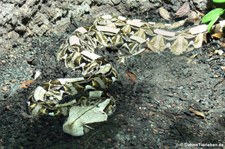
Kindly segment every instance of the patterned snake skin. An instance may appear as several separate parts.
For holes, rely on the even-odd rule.
[[[174,24],[170,26],[158,23],[159,24],[154,24],[136,19],[130,20],[121,16],[116,16],[107,15],[99,17],[95,20],[92,26],[84,28],[84,27],[77,28],[74,32],[60,48],[57,54],[57,59],[63,61],[64,61],[66,67],[68,67],[74,70],[81,70],[82,76],[78,78],[63,78],[49,81],[38,87],[33,91],[28,101],[28,108],[30,113],[35,116],[48,115],[54,116],[61,115],[69,116],[63,127],[64,132],[68,133],[74,136],[82,136],[92,128],[88,124],[106,121],[108,116],[114,112],[115,108],[115,99],[110,95],[106,91],[109,87],[117,78],[117,73],[109,61],[117,60],[123,62],[129,57],[140,53],[147,49],[154,51],[161,51],[168,48],[176,54],[195,48],[199,46],[197,41],[200,34],[194,35],[188,34],[188,31],[177,31],[175,36],[170,34],[174,33],[162,30],[161,33],[156,33],[162,29],[171,30],[183,25],[184,22],[180,22],[181,25]],[[182,43],[183,51],[177,51],[177,45],[179,49],[180,43]]]

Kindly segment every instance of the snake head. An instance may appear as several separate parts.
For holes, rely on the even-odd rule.
[[[67,121],[64,123],[63,127],[63,131],[73,136],[81,136],[88,132],[93,128],[89,126],[86,124],[91,124],[100,122],[107,121],[107,120],[109,113],[108,113],[104,110],[108,107],[113,107],[109,104],[113,103],[110,101],[113,99],[109,98],[100,103],[90,106],[75,106],[71,107]]]

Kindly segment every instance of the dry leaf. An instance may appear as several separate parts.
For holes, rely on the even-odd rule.
[[[168,11],[162,7],[159,8],[159,13],[162,18],[166,20],[170,20],[171,18]]]
[[[192,12],[188,13],[188,21],[191,22],[192,22],[196,25],[198,25],[200,23],[201,19],[200,18],[200,14],[194,11],[190,11]]]
[[[132,72],[128,70],[126,72],[126,77],[132,81],[134,84],[136,82],[137,78],[137,76]]]
[[[187,15],[190,10],[189,2],[188,1],[186,2],[179,8],[175,14],[175,16],[179,18]]]
[[[189,111],[195,114],[195,115],[200,117],[204,119],[205,117],[204,113],[193,109],[194,108],[189,108]]]
[[[38,69],[35,73],[34,78],[35,81],[41,74],[41,71],[39,70]]]
[[[29,85],[35,81],[33,80],[29,80],[22,82],[20,86],[20,88],[28,88]]]
[[[215,38],[219,39],[223,37],[223,33],[222,32],[218,32],[211,35],[211,36]]]
[[[188,49],[188,41],[182,36],[178,36],[178,37],[171,46],[170,48],[172,52],[176,55],[180,55],[181,54]]]

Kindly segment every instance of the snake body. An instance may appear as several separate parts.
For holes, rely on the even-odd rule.
[[[65,43],[61,45],[57,54],[57,59],[60,61],[64,61],[66,67],[68,67],[74,70],[81,70],[82,76],[77,78],[63,78],[49,81],[39,86],[33,91],[28,100],[28,108],[31,114],[35,116],[46,115],[54,116],[61,115],[69,116],[63,127],[64,132],[68,133],[74,136],[82,136],[92,128],[88,124],[106,121],[108,116],[114,112],[115,108],[115,99],[110,95],[106,91],[113,82],[118,78],[117,72],[109,61],[115,59],[124,62],[129,57],[140,53],[147,49],[154,51],[161,51],[167,48],[169,48],[176,51],[175,46],[179,45],[178,39],[182,41],[186,51],[188,49],[192,46],[194,47],[197,45],[188,43],[190,39],[195,41],[198,37],[198,35],[190,35],[187,40],[187,31],[177,32],[177,36],[167,37],[161,34],[156,34],[153,30],[163,28],[172,29],[176,27],[157,24],[152,25],[151,23],[141,21],[137,19],[131,20],[121,16],[116,16],[107,15],[99,17],[95,20],[92,26],[86,27],[81,27],[76,29],[65,42]],[[167,41],[174,43],[168,46]],[[112,53],[116,56],[111,57]]]

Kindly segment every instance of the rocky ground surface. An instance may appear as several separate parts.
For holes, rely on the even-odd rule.
[[[165,1],[157,0],[78,0],[74,1],[64,0],[28,0],[30,1],[22,0],[2,0],[0,3],[0,43],[1,53],[10,50],[14,50],[17,45],[22,43],[26,43],[25,39],[30,37],[47,35],[52,34],[64,34],[68,28],[72,24],[78,26],[90,24],[95,18],[101,15],[106,14],[122,15],[128,17],[136,18],[140,17],[143,19],[152,19],[158,15],[158,8],[162,6],[168,10],[173,14],[186,0],[163,0]],[[190,4],[193,10],[197,10],[201,11],[205,10],[207,5],[206,0],[191,0]]]
[[[0,71],[1,75],[0,80],[0,148],[79,148],[175,148],[183,148],[182,143],[202,143],[223,144],[225,147],[225,133],[224,129],[225,125],[225,108],[224,95],[225,91],[224,70],[220,68],[225,65],[225,60],[223,55],[212,54],[221,47],[214,45],[206,45],[202,48],[179,56],[175,56],[169,52],[164,52],[160,54],[149,52],[130,58],[125,65],[115,65],[120,77],[119,82],[112,87],[110,92],[117,100],[117,111],[110,117],[108,121],[98,126],[87,135],[79,138],[74,138],[62,132],[62,125],[65,120],[63,117],[50,117],[34,118],[27,114],[26,100],[33,89],[38,85],[45,81],[56,78],[67,77],[74,77],[78,73],[65,68],[63,64],[56,61],[55,54],[59,47],[70,33],[78,26],[90,24],[93,19],[100,15],[108,13],[146,20],[158,17],[157,7],[163,6],[173,13],[181,6],[184,1],[176,1],[171,0],[165,1],[129,0],[130,1],[116,0],[106,1],[94,0],[80,0],[72,2],[66,1],[58,1],[32,0],[28,1],[4,0],[0,2],[0,17],[2,21],[0,23]],[[191,5],[192,9],[196,9],[202,11],[206,9],[206,1],[192,0]],[[41,73],[40,77],[27,88],[21,87],[21,82],[32,79],[39,70]],[[126,76],[126,69],[128,69],[137,75],[137,83],[133,84]],[[190,56],[197,55],[193,58]]]

